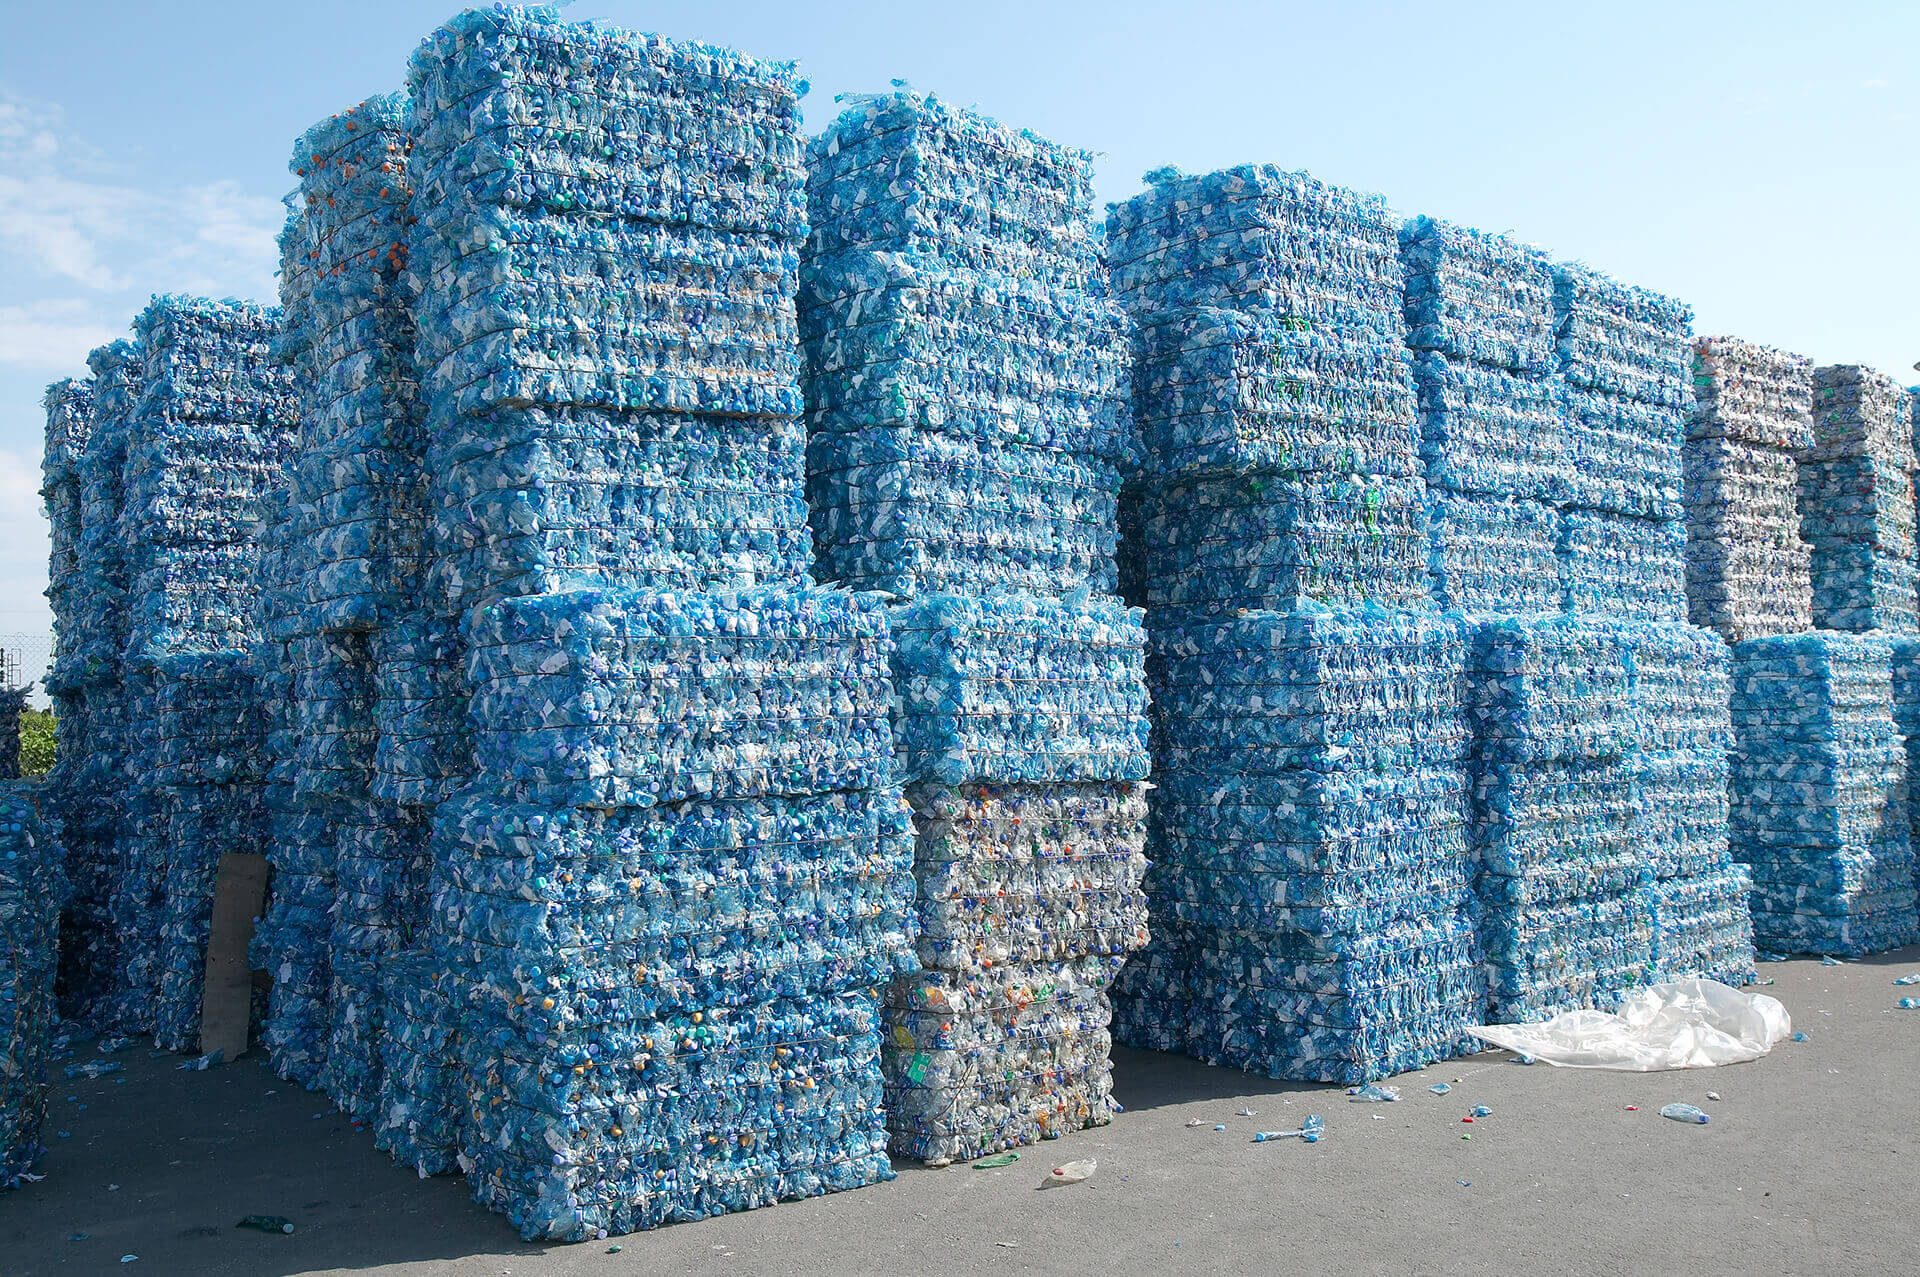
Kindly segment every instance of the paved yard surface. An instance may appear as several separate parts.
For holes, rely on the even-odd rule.
[[[125,1074],[57,1085],[44,1181],[0,1197],[0,1272],[489,1274],[1099,1272],[1105,1277],[1176,1270],[1264,1273],[1916,1273],[1920,1256],[1920,1011],[1899,1011],[1893,978],[1920,969],[1920,948],[1836,967],[1803,960],[1761,966],[1810,1042],[1784,1044],[1765,1060],[1733,1068],[1641,1076],[1516,1066],[1504,1052],[1458,1060],[1395,1080],[1406,1098],[1396,1105],[1351,1104],[1337,1089],[1274,1082],[1153,1053],[1116,1052],[1116,1091],[1129,1108],[1112,1126],[1032,1149],[1005,1170],[909,1170],[876,1188],[579,1246],[530,1246],[469,1200],[459,1178],[424,1181],[394,1166],[320,1098],[285,1085],[253,1059],[192,1074],[140,1047],[121,1053]],[[1251,1144],[1252,1130],[1294,1128],[1308,1112],[1325,1116],[1324,1141]],[[1075,1187],[1040,1188],[1051,1164],[1097,1156],[1097,1178]],[[235,1230],[246,1213],[286,1215],[298,1226],[291,1237]],[[1661,1119],[1658,1107],[1690,1100],[1714,1115],[1704,1128]],[[1459,1119],[1480,1103],[1494,1112],[1468,1126]],[[1446,1098],[1426,1091],[1436,1080],[1456,1083]]]

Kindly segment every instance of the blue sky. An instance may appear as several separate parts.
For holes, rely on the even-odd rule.
[[[806,116],[817,129],[840,92],[879,90],[893,77],[1099,153],[1102,197],[1132,195],[1144,171],[1168,163],[1193,171],[1264,160],[1384,194],[1396,208],[1505,231],[1693,304],[1699,332],[1731,332],[1831,362],[1867,362],[1912,383],[1920,344],[1920,82],[1920,3],[1419,4],[1079,3],[669,2],[581,0],[567,14],[732,45],[762,56],[798,59],[814,86]],[[452,7],[415,0],[220,3],[102,0],[87,5],[0,0],[0,633],[44,628],[45,534],[37,493],[43,385],[83,369],[87,349],[122,333],[152,291],[273,297],[274,249],[292,139],[317,118],[402,83],[410,50]]]

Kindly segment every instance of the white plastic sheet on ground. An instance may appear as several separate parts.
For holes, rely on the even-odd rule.
[[[1747,993],[1711,980],[1685,979],[1651,986],[1624,1000],[1618,1013],[1584,1010],[1569,1011],[1542,1023],[1475,1027],[1468,1031],[1487,1042],[1556,1066],[1644,1072],[1734,1064],[1760,1058],[1791,1033],[1791,1018],[1782,1003],[1767,995]]]

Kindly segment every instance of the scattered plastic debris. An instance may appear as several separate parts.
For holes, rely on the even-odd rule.
[[[270,1233],[291,1234],[296,1230],[294,1224],[284,1217],[274,1215],[250,1214],[238,1222],[234,1227]]]
[[[1195,1128],[1207,1125],[1204,1119],[1196,1119],[1188,1120],[1185,1124],[1188,1128]]]
[[[1304,1121],[1300,1129],[1293,1131],[1273,1131],[1255,1132],[1252,1142],[1259,1143],[1297,1137],[1308,1143],[1319,1142],[1324,1132],[1324,1119],[1318,1115],[1309,1115]]]
[[[1660,1109],[1660,1115],[1671,1120],[1696,1124],[1707,1124],[1710,1120],[1709,1114],[1694,1105],[1683,1103],[1671,1103]]]
[[[65,1066],[64,1075],[67,1079],[84,1078],[98,1078],[104,1075],[119,1071],[124,1067],[120,1061],[89,1061]]]
[[[1902,1009],[1920,1009],[1920,999],[1910,996],[1899,998],[1897,1006]]]
[[[1492,1114],[1491,1107],[1484,1105],[1477,1105],[1471,1111],[1473,1116],[1477,1118],[1489,1116]]]
[[[1082,1159],[1067,1162],[1055,1167],[1050,1171],[1047,1182],[1051,1184],[1060,1185],[1081,1183],[1093,1177],[1097,1170],[1097,1159]]]
[[[1438,1083],[1428,1088],[1433,1094],[1443,1096],[1451,1092],[1452,1086],[1447,1083]]]
[[[1710,1101],[1720,1101],[1722,1097],[1717,1091],[1707,1091],[1706,1098]]]
[[[1822,966],[1833,966],[1842,965],[1841,960],[1830,955],[1822,956],[1821,963]]]
[[[176,1066],[180,1071],[204,1071],[224,1062],[224,1049],[216,1049]]]
[[[1897,986],[1906,986],[1920,984],[1920,972],[1916,972],[1905,976],[1894,979],[1892,983]]]
[[[1394,1087],[1384,1087],[1372,1082],[1350,1090],[1350,1102],[1359,1103],[1372,1103],[1397,1102],[1401,1098],[1399,1090]]]
[[[992,1169],[1007,1166],[1012,1164],[1020,1159],[1020,1153],[1009,1151],[980,1159],[972,1163],[974,1169]]]
[[[1802,1043],[1810,1041],[1810,1036],[1803,1031],[1794,1031],[1791,1035],[1792,1042]]]

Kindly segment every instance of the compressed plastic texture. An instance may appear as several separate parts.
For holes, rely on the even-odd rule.
[[[1652,520],[1673,520],[1681,516],[1683,497],[1683,439],[1688,415],[1680,407],[1582,388],[1570,382],[1561,390],[1561,432],[1565,449],[1565,493],[1567,504],[1592,510]]]
[[[1573,443],[1563,416],[1564,387],[1557,376],[1521,373],[1429,352],[1420,354],[1411,365],[1419,403],[1420,453],[1428,486],[1453,494],[1512,497],[1557,504],[1572,497]]]
[[[1814,372],[1812,439],[1795,453],[1802,533],[1812,549],[1813,617],[1818,628],[1857,631],[1914,629],[1920,622],[1916,614],[1914,558],[1916,549],[1913,472],[1917,464],[1905,391],[1884,374],[1860,366],[1829,366]]]
[[[1112,1099],[1109,985],[1122,959],[1116,956],[1092,956],[1057,962],[1016,962],[964,973],[935,970],[894,982],[886,998],[887,1033],[881,1055],[892,1151],[938,1165],[1109,1123],[1117,1107]]]
[[[1522,764],[1535,760],[1596,760],[1617,758],[1631,751],[1637,735],[1631,699],[1632,643],[1629,627],[1602,619],[1564,617],[1490,618],[1474,626],[1464,699],[1473,728],[1475,757],[1493,764]]]
[[[913,966],[912,830],[897,789],[727,800],[701,800],[643,808],[563,808],[508,802],[471,790],[440,806],[434,818],[439,864],[432,899],[435,939],[442,962],[477,982],[472,998],[487,1016],[557,1032],[872,987]]]
[[[1691,377],[1692,309],[1682,302],[1617,281],[1579,264],[1555,263],[1556,353],[1560,371],[1569,384],[1681,410],[1687,406]]]
[[[1141,613],[1109,597],[1081,594],[1062,599],[1012,593],[986,596],[934,595],[893,612],[893,681],[899,705],[896,724],[903,779],[1019,783],[1144,780],[1149,770]]]
[[[566,23],[552,7],[501,6],[459,14],[424,40],[409,64],[408,89],[414,104],[414,184],[422,206],[437,209],[479,204],[537,213],[583,214],[676,226],[699,226],[793,240],[806,232],[799,98],[807,88],[790,63],[765,62],[725,49],[625,31],[602,23]]]
[[[1116,985],[1116,1032],[1131,1045],[1176,1050],[1278,1077],[1360,1082],[1444,1058],[1465,1047],[1464,1027],[1480,1018],[1485,986],[1472,920],[1465,758],[1470,740],[1462,695],[1467,638],[1459,619],[1365,609],[1321,609],[1187,622],[1155,633],[1152,669],[1158,762],[1146,884],[1154,939],[1131,960]]]
[[[1373,333],[1320,329],[1297,317],[1264,311],[1194,308],[1155,314],[1141,326],[1134,390],[1144,476],[1160,480],[1253,472],[1295,475],[1358,474],[1402,477],[1418,473],[1424,451],[1418,435],[1409,357],[1404,348]]]
[[[61,847],[37,812],[32,788],[13,782],[0,791],[0,1189],[16,1188],[42,1152],[41,1129],[50,1097],[54,1031],[58,1018],[55,1001],[60,911],[66,892]]]
[[[1812,548],[1802,538],[1797,503],[1797,468],[1792,454],[1782,449],[1714,436],[1689,441],[1683,458],[1688,539],[1685,551],[1689,617],[1694,624],[1716,629],[1729,642],[1798,632],[1812,627]]]
[[[787,420],[529,409],[436,418],[428,461],[435,478],[435,594],[459,610],[506,596],[540,594],[582,587],[712,589],[782,583],[805,575],[811,549],[802,485],[804,436],[798,424]]]
[[[1092,289],[980,271],[940,269],[910,255],[862,251],[835,255],[807,255],[803,265],[799,318],[807,365],[806,405],[809,433],[854,432],[888,426],[910,426],[990,443],[1020,443],[1112,461],[1124,457],[1130,445],[1128,322],[1122,309]]]
[[[1440,609],[1467,613],[1524,614],[1560,612],[1567,594],[1560,552],[1564,520],[1554,507],[1523,498],[1452,493],[1431,488],[1427,495],[1429,581],[1434,602]]]
[[[1685,559],[1686,527],[1679,519],[1653,520],[1576,509],[1566,511],[1560,526],[1559,555],[1565,579],[1565,611],[1636,621],[1678,623],[1688,618]]]
[[[1182,481],[1146,488],[1124,509],[1126,555],[1135,561],[1122,569],[1136,600],[1147,606],[1226,614],[1240,609],[1285,611],[1308,605],[1381,607],[1414,610],[1428,608],[1428,531],[1424,486],[1419,480],[1344,476],[1275,477],[1252,476]]]
[[[1149,315],[1197,306],[1264,311],[1303,322],[1310,329],[1401,345],[1406,338],[1398,222],[1381,198],[1331,186],[1308,175],[1261,164],[1190,177],[1169,168],[1146,174],[1149,190],[1110,209],[1107,225],[1107,257],[1113,291],[1143,323]]]
[[[764,589],[726,594],[582,590],[486,605],[470,614],[465,628],[477,775],[484,784],[531,799],[574,805],[609,806],[875,787],[892,775],[888,616],[877,597],[814,589]]]
[[[1554,278],[1549,260],[1541,250],[1510,239],[1420,215],[1400,226],[1400,253],[1405,273],[1405,306],[1409,346],[1491,367],[1538,374],[1551,371],[1554,355]]]
[[[480,1203],[505,1213],[526,1238],[581,1240],[864,1186],[891,1178],[882,1100],[879,1009],[871,992],[851,992],[558,1031],[521,1030],[472,1018],[463,1059],[470,1079],[461,1160]]]
[[[1891,638],[1820,631],[1804,635],[1749,640],[1735,645],[1731,701],[1736,747],[1732,760],[1730,833],[1734,857],[1747,865],[1752,879],[1751,905],[1755,944],[1771,951],[1858,955],[1913,943],[1917,926],[1904,749],[1895,720]]]
[[[120,523],[124,503],[127,445],[146,364],[137,345],[122,339],[96,349],[87,358],[95,383],[91,428],[81,475],[82,520],[75,641],[72,653],[79,680],[94,683],[118,682],[127,635],[126,597],[129,583]]]
[[[880,427],[857,432],[817,434],[808,444],[808,493],[819,579],[854,589],[877,590],[904,596],[999,589],[1061,594],[1082,587],[1114,591],[1121,473],[1112,463],[1044,448],[992,443],[908,427]]]
[[[1732,337],[1700,337],[1694,342],[1692,362],[1693,402],[1687,420],[1688,440],[1715,438],[1787,450],[1810,446],[1813,440],[1812,403],[1814,369],[1810,359]]]
[[[1084,290],[1100,281],[1100,242],[1093,220],[1093,153],[1059,144],[908,88],[889,93],[843,97],[843,109],[807,149],[808,253],[813,259],[867,252],[895,254],[933,269],[1050,282],[1070,290]]]

